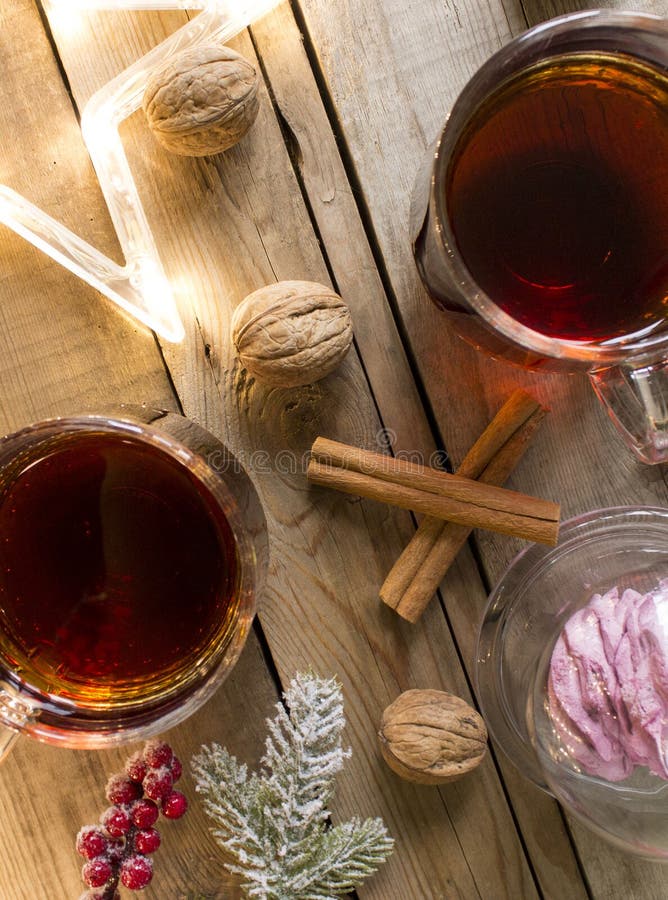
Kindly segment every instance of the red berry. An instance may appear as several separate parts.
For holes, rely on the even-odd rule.
[[[137,855],[126,858],[122,864],[120,872],[120,879],[122,884],[130,890],[140,890],[147,886],[151,880],[153,872],[153,868],[151,860],[143,856]]]
[[[142,782],[147,772],[147,767],[143,759],[142,753],[138,751],[127,759],[125,766],[125,772],[130,779],[135,782]]]
[[[184,815],[187,809],[188,805],[186,797],[180,791],[174,790],[163,799],[162,806],[162,812],[165,817],[169,819],[177,819]]]
[[[170,793],[173,783],[173,779],[169,770],[165,766],[148,772],[143,782],[143,787],[145,795],[152,800],[158,801]]]
[[[155,828],[149,828],[137,832],[134,839],[134,847],[139,853],[148,854],[155,852],[159,848],[161,840],[159,833]]]
[[[101,887],[112,877],[112,868],[109,862],[103,858],[96,858],[86,863],[82,869],[82,878],[87,886],[94,888]]]
[[[106,796],[109,802],[115,804],[126,804],[130,803],[141,795],[141,787],[126,776],[122,774],[111,775],[106,787]]]
[[[179,780],[182,774],[182,765],[179,759],[175,755],[172,759],[170,766],[170,770],[172,775],[173,781],[175,783]]]
[[[141,829],[149,828],[156,822],[159,816],[159,811],[157,806],[151,799],[142,799],[136,801],[132,806],[131,811],[133,824]]]
[[[153,739],[145,744],[143,755],[143,759],[147,766],[151,768],[159,768],[165,766],[169,766],[173,756],[173,752],[168,743],[158,739]]]
[[[111,806],[101,815],[101,822],[112,837],[119,838],[125,835],[129,829],[131,824],[131,819],[129,813],[123,808],[116,806]]]
[[[107,838],[101,829],[97,826],[85,826],[79,832],[76,839],[76,851],[89,860],[103,855],[106,851],[108,846],[108,842]]]

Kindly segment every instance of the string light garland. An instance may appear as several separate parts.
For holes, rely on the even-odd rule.
[[[125,265],[121,266],[8,186],[0,184],[0,221],[167,340],[177,342],[183,339],[184,331],[171,286],[165,274],[119,134],[120,124],[140,108],[145,87],[152,72],[175,53],[207,41],[226,42],[278,4],[279,0],[45,0],[47,17],[70,18],[91,11],[114,10],[202,10],[199,14],[94,94],[82,110],[81,130],[124,255]]]

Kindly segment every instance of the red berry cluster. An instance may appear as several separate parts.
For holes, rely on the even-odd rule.
[[[182,774],[182,766],[169,745],[162,740],[148,741],[142,752],[137,752],[126,761],[125,772],[111,776],[106,786],[106,797],[112,805],[102,814],[99,825],[86,826],[81,829],[76,840],[76,849],[87,861],[82,868],[82,878],[89,889],[79,900],[121,900],[117,888],[119,883],[131,890],[141,890],[150,883],[154,866],[148,855],[156,851],[160,844],[160,834],[154,826],[161,812],[166,819],[179,819],[187,810],[187,798],[172,787]]]

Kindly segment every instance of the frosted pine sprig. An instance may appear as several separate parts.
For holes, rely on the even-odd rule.
[[[353,820],[329,828],[329,803],[334,793],[334,781],[351,752],[342,748],[342,733],[345,725],[341,687],[334,679],[325,680],[312,675],[296,675],[283,698],[290,712],[279,702],[275,719],[267,721],[269,731],[259,773],[251,773],[220,745],[205,746],[193,760],[193,773],[207,813],[216,823],[213,834],[232,859],[226,867],[242,878],[245,896],[265,900],[331,900],[346,893],[376,871],[392,851],[393,843],[381,819]]]

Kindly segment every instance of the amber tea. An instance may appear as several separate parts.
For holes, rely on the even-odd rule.
[[[607,341],[626,335],[646,336],[664,327],[668,313],[668,79],[667,74],[626,55],[568,53],[533,64],[508,79],[478,108],[458,142],[449,169],[446,196],[448,214],[459,252],[474,280],[494,302],[518,322],[550,337],[580,341]]]
[[[212,495],[193,473],[169,454],[138,439],[115,433],[69,432],[17,462],[6,477],[0,504],[0,626],[2,653],[8,666],[36,687],[88,707],[103,708],[154,696],[179,686],[229,633],[236,601],[237,557],[232,530]]]

